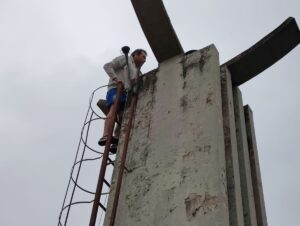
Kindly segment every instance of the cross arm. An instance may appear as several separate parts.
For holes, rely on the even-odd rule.
[[[296,22],[294,18],[291,17],[286,20],[278,27],[254,45],[248,49],[232,59],[221,66],[226,65],[231,73],[232,79],[232,83],[237,86],[243,84],[257,75],[278,61],[299,44],[300,40],[300,32]]]
[[[142,28],[145,35],[155,56],[159,63],[172,57],[183,53],[183,49],[175,32],[169,18],[164,6],[162,0],[131,0],[133,6]]]

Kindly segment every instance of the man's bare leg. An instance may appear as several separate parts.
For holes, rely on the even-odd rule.
[[[111,109],[113,108],[110,108],[108,113],[104,122],[103,137],[99,140],[98,144],[101,146],[103,146],[107,143],[106,142],[108,136],[108,132],[110,119],[114,117],[112,110]],[[111,143],[117,143],[118,140],[117,139],[113,137],[111,141]]]
[[[121,111],[119,112],[118,113],[118,122],[119,122],[116,127],[114,131],[114,136],[118,139],[120,135],[121,129],[122,120],[123,112],[125,111]]]

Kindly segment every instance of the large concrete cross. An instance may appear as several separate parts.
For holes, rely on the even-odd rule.
[[[267,226],[261,178],[251,109],[243,105],[242,96],[238,86],[254,77],[277,61],[300,43],[300,32],[294,19],[289,17],[284,23],[253,46],[233,59],[220,66],[218,52],[214,44],[197,51],[185,53],[177,37],[161,0],[131,0],[142,28],[156,58],[160,64],[159,69],[150,72],[140,80],[138,103],[129,142],[125,143],[124,136],[120,137],[107,208],[104,225],[159,225],[172,225],[189,226],[193,225],[226,226]],[[128,172],[122,175],[122,192],[118,192],[117,185],[121,180],[118,173],[124,144],[128,145],[128,153],[126,153],[126,165]],[[122,130],[126,131],[129,112],[124,114]],[[119,200],[117,208],[115,200]]]
[[[300,34],[299,29],[294,18],[289,18],[277,28],[251,47],[237,56],[225,63],[231,74],[233,85],[240,85],[251,79],[275,63],[279,60],[299,44],[300,40]],[[170,58],[180,54],[184,54],[184,51],[173,28],[164,6],[162,0],[131,0],[136,13],[142,28],[147,39],[158,62],[160,63]]]

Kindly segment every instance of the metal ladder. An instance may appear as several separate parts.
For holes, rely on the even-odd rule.
[[[115,118],[110,119],[109,138],[103,151],[99,151],[98,149],[92,147],[88,142],[88,140],[91,135],[90,130],[93,122],[105,119],[105,118],[96,113],[93,105],[95,93],[103,88],[107,87],[106,85],[98,88],[92,92],[89,102],[88,110],[83,124],[74,162],[72,166],[70,176],[60,212],[57,226],[66,226],[68,225],[73,226],[75,225],[70,223],[70,216],[74,206],[76,206],[93,203],[92,215],[96,217],[92,218],[95,226],[97,217],[98,207],[102,208],[100,211],[99,224],[103,221],[102,217],[105,215],[107,198],[110,190],[110,183],[111,175],[114,165],[114,155],[110,154],[109,152],[111,136],[112,136]],[[100,172],[96,192],[90,191],[93,189],[88,189],[79,183],[79,179],[83,177],[80,174],[86,163],[89,162],[99,163],[101,159]],[[88,157],[91,153],[97,156]],[[89,196],[95,198],[87,200]],[[78,196],[80,200],[76,200],[76,195]],[[106,115],[108,112],[102,112]],[[83,196],[82,193],[88,194]],[[113,105],[112,108],[116,108]]]

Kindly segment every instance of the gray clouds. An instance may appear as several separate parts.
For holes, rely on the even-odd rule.
[[[130,2],[117,0],[105,2],[92,0],[84,1],[44,1],[33,0],[25,1],[0,1],[0,101],[1,107],[0,128],[1,142],[0,175],[1,179],[0,208],[0,224],[5,226],[14,225],[56,225],[57,219],[87,106],[90,93],[95,88],[107,82],[107,77],[102,69],[103,64],[120,53],[120,47],[126,44],[133,48],[143,47],[150,53],[143,70],[145,72],[157,67],[157,63],[143,34]],[[299,170],[299,155],[298,146],[300,121],[299,116],[299,68],[300,51],[299,46],[280,61],[257,77],[241,87],[245,103],[253,108],[269,225],[280,226],[285,225],[296,226],[299,209],[297,205],[300,200],[298,192],[300,185],[296,175]],[[228,1],[224,2],[212,0],[207,3],[189,0],[177,1],[165,0],[164,2],[174,28],[185,50],[198,49],[214,43],[219,51],[221,64],[248,48],[275,28],[289,16],[293,16],[300,23],[300,4],[298,0]]]

